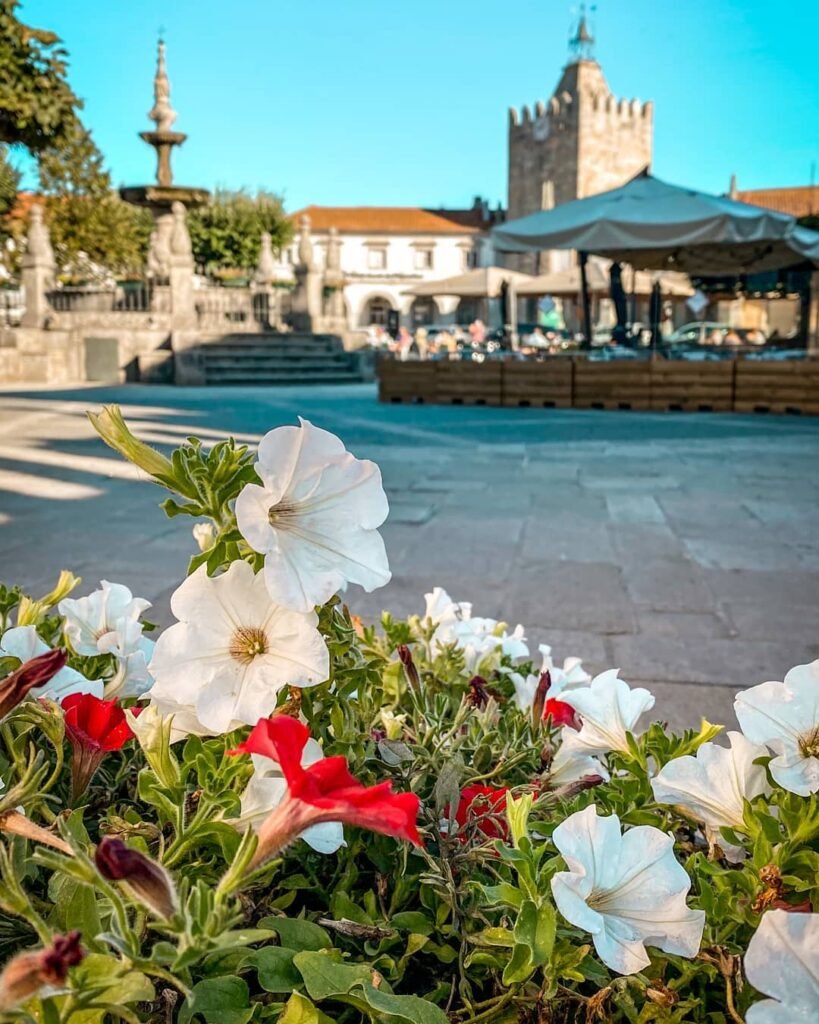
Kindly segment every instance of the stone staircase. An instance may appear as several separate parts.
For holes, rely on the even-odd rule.
[[[345,351],[341,338],[335,335],[319,335],[303,333],[267,333],[257,335],[239,334],[222,336],[175,354],[178,382],[211,385],[269,385],[319,383],[355,383],[367,378],[360,354]]]

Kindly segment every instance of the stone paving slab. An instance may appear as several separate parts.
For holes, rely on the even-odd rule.
[[[12,389],[0,394],[0,578],[43,593],[62,567],[82,574],[89,590],[103,577],[120,580],[156,603],[151,615],[160,625],[170,621],[169,599],[195,549],[187,519],[166,520],[156,506],[163,494],[121,463],[92,433],[84,410],[117,400],[145,439],[165,449],[194,432],[210,443],[229,433],[249,444],[274,425],[294,422],[298,413],[339,434],[355,454],[378,461],[394,511],[383,531],[394,575],[389,587],[370,595],[352,587],[346,597],[353,610],[372,619],[386,606],[399,615],[423,611],[423,593],[437,584],[473,604],[476,613],[523,623],[532,646],[549,641],[557,658],[580,655],[592,672],[616,665],[625,678],[655,691],[658,713],[676,727],[696,724],[700,716],[731,723],[734,689],[781,676],[795,663],[819,656],[819,473],[819,418],[378,405],[370,386],[209,389],[128,386],[119,388]]]

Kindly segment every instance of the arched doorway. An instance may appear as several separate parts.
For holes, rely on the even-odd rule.
[[[438,317],[438,308],[434,299],[430,297],[416,297],[410,308],[411,323],[413,328],[421,326],[428,326],[435,323]]]
[[[380,326],[386,326],[389,312],[393,308],[391,302],[386,298],[382,296],[374,296],[368,300],[364,308],[363,315],[363,326],[375,325]]]

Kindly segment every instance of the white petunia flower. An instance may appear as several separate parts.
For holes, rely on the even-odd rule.
[[[551,678],[550,697],[558,698],[565,689],[575,689],[586,686],[591,682],[592,678],[582,667],[582,660],[576,657],[565,657],[562,667],[555,664],[553,659],[551,645],[541,644],[538,648],[542,656],[541,674],[548,671]]]
[[[264,576],[271,598],[282,606],[306,613],[327,601],[347,582],[357,583],[369,592],[387,584],[391,578],[384,543],[377,529],[388,516],[388,504],[378,467],[373,462],[356,459],[336,436],[300,418],[300,427],[284,426],[272,430],[261,439],[255,469],[263,484],[247,484],[237,498],[235,508],[238,528],[252,549],[265,555]]]
[[[596,807],[592,805],[566,819],[553,832],[553,841],[570,870],[554,875],[551,885],[556,905],[565,919],[592,935],[595,948],[602,962],[621,975],[634,974],[651,964],[644,945],[652,945],[672,954],[692,958],[699,951],[705,920],[704,911],[689,909],[685,900],[692,881],[674,855],[672,837],[651,826],[637,826],[622,834],[618,816],[598,816]]]
[[[523,713],[531,711],[543,673],[548,672],[551,678],[547,696],[551,699],[561,699],[560,695],[567,689],[578,689],[589,685],[592,677],[583,669],[581,660],[575,657],[567,657],[562,667],[555,665],[551,655],[550,645],[540,644],[539,649],[542,655],[541,673],[525,675],[512,671],[506,672],[514,687],[514,702]]]
[[[78,599],[66,598],[58,604],[58,611],[65,619],[65,632],[74,650],[80,655],[93,656],[101,654],[100,641],[104,643],[107,634],[124,629],[128,623],[137,623],[142,612],[151,606],[147,600],[134,598],[128,587],[103,580],[100,588],[89,595]]]
[[[654,705],[654,697],[648,690],[641,688],[632,688],[623,680],[618,677],[618,670],[608,670],[596,676],[589,686],[563,690],[559,699],[573,707],[581,718],[582,726],[579,732],[569,738],[572,748],[594,754],[602,754],[611,751],[628,752],[627,733],[633,733],[640,716]]]
[[[240,817],[232,823],[239,829],[249,825],[257,832],[272,811],[277,807],[288,792],[288,787],[279,765],[267,756],[251,755],[254,771],[242,796]],[[336,852],[340,847],[345,845],[342,822],[327,822],[309,827],[300,836],[316,851],[327,854]],[[323,759],[324,755],[321,747],[317,741],[311,738],[306,743],[300,763],[305,768]]]
[[[772,910],[765,913],[749,944],[744,960],[745,973],[752,986],[771,998],[754,1003],[746,1012],[746,1024],[816,1024],[819,1007],[819,913],[793,913],[782,910]]]
[[[586,752],[574,748],[571,743],[571,737],[576,735],[575,730],[566,726],[561,732],[561,744],[549,767],[548,778],[549,784],[554,788],[566,785],[591,776],[598,776],[607,782],[610,777],[608,771],[600,761]]]
[[[744,851],[725,842],[720,835],[720,827],[744,829],[744,802],[770,790],[764,767],[753,764],[754,760],[766,754],[765,748],[752,743],[738,732],[729,732],[730,749],[709,742],[700,745],[695,757],[689,755],[673,759],[665,765],[651,783],[657,802],[678,806],[705,825],[708,842],[719,844],[728,859],[736,861],[742,859]]]
[[[43,686],[30,690],[29,695],[34,698],[46,697],[59,703],[63,698],[73,694],[89,693],[102,698],[104,685],[102,680],[89,680],[75,670],[65,666]],[[34,625],[9,628],[0,639],[0,655],[18,658],[22,663],[49,652],[50,648],[39,636]]]
[[[734,704],[735,712],[743,733],[751,742],[766,745],[775,755],[769,764],[772,777],[784,790],[803,796],[819,791],[819,659],[809,664],[794,667],[786,674],[784,682],[766,682],[737,694]]]
[[[433,624],[438,628],[451,626],[454,622],[471,618],[472,606],[470,602],[454,602],[443,588],[435,586],[431,592],[425,594],[425,611],[423,619]]]
[[[140,697],[151,689],[153,682],[148,667],[152,657],[155,643],[144,636],[142,624],[134,621],[126,621],[121,628],[107,633],[98,643],[101,653],[112,653],[116,660],[116,671],[114,676],[106,682],[105,695],[107,699],[113,698]]]
[[[329,675],[329,652],[317,626],[316,612],[297,612],[274,603],[268,594],[262,574],[255,575],[250,564],[237,560],[220,576],[210,578],[202,565],[171,596],[171,610],[179,621],[159,636],[149,668],[156,681],[150,695],[162,714],[179,714],[182,708],[208,732],[223,733],[244,724],[254,724],[274,710],[278,692],[285,686],[307,687],[323,682]]]

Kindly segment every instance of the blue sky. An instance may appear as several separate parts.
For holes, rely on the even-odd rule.
[[[154,178],[153,154],[136,135],[148,125],[157,30],[164,28],[178,129],[190,137],[174,160],[177,183],[209,187],[266,187],[283,193],[290,210],[306,204],[469,205],[475,194],[506,202],[506,109],[550,97],[566,59],[572,4],[558,0],[237,0],[24,0],[20,15],[31,24],[58,32],[70,52],[70,81],[85,103],[84,119],[106,157],[116,184],[141,184]],[[819,3],[815,0],[676,0],[599,0],[591,22],[597,39],[596,54],[616,95],[655,100],[655,173],[672,181],[722,193],[734,171],[742,188],[807,184],[815,161],[819,180]]]

